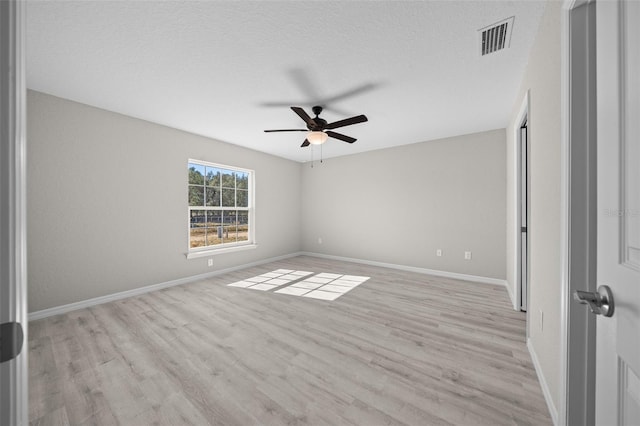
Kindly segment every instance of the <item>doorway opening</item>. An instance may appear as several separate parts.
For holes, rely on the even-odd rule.
[[[526,110],[520,122],[520,130],[518,136],[518,147],[519,151],[518,160],[518,165],[520,181],[519,190],[519,220],[520,226],[519,259],[519,274],[518,279],[519,293],[518,302],[520,311],[526,312],[528,304],[528,275],[529,267],[528,244],[528,222],[529,200],[529,184],[528,173],[529,169],[528,160],[528,113]]]

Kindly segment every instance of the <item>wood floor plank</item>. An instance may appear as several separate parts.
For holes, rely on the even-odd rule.
[[[525,342],[525,314],[513,311],[505,288],[327,259],[301,256],[80,310],[30,323],[30,420],[33,425],[60,424],[176,425],[180,424],[271,425],[545,425],[552,424]],[[231,283],[278,269],[289,269],[364,276],[371,278],[333,302],[227,286]]]

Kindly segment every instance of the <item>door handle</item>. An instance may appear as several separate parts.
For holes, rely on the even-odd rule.
[[[12,360],[20,354],[23,344],[24,335],[21,324],[16,322],[5,323],[0,324],[0,363]]]
[[[590,292],[575,290],[572,297],[579,303],[588,305],[591,312],[597,315],[602,315],[606,317],[611,317],[614,313],[614,299],[610,288],[605,285],[598,286],[597,292]]]

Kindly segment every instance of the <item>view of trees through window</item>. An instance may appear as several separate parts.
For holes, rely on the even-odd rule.
[[[189,212],[189,248],[194,248],[232,244],[249,240],[249,229],[250,171],[233,170],[202,162],[188,162],[189,177],[188,188]]]

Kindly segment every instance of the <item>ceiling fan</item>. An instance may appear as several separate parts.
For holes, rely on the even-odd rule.
[[[348,143],[354,143],[357,139],[335,132],[330,130],[368,121],[366,115],[360,115],[330,123],[319,117],[323,109],[321,106],[314,106],[312,110],[316,118],[312,118],[300,107],[290,107],[296,114],[305,121],[308,129],[291,129],[265,130],[265,132],[292,132],[297,131],[308,132],[307,137],[300,147],[305,147],[311,144],[315,145],[319,145],[325,142],[330,137],[341,140]]]

